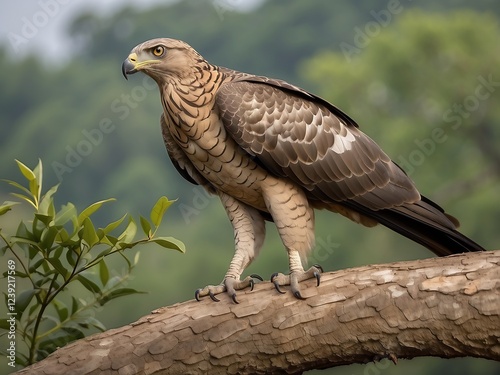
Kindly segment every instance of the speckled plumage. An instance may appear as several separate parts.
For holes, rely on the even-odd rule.
[[[235,290],[252,284],[251,279],[239,280],[243,271],[259,252],[265,233],[264,220],[273,220],[289,255],[291,276],[277,275],[275,283],[290,284],[296,296],[300,297],[298,281],[315,276],[319,280],[319,270],[316,266],[305,272],[301,262],[314,247],[314,209],[325,209],[339,213],[359,223],[370,226],[380,223],[427,247],[439,255],[483,249],[457,231],[458,221],[445,213],[439,206],[419,194],[412,181],[368,136],[361,132],[354,120],[330,103],[300,88],[283,81],[239,72],[210,64],[185,42],[163,38],[147,41],[135,47],[123,66],[124,75],[142,71],[158,82],[163,110],[161,120],[162,132],[169,156],[179,172],[190,181],[203,186],[209,191],[219,195],[235,231],[236,252],[222,284],[205,288],[197,292],[197,296],[213,295],[226,291],[235,299]]]

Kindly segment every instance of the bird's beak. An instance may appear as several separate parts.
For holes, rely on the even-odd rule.
[[[127,75],[133,74],[137,72],[137,68],[136,66],[138,57],[136,53],[131,53],[125,61],[123,62],[122,67],[122,72],[126,80],[127,79],[128,79]]]

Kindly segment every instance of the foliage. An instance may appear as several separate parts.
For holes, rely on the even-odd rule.
[[[8,270],[3,275],[12,289],[4,292],[8,311],[15,315],[18,335],[27,346],[27,352],[17,351],[17,363],[25,366],[42,359],[59,347],[84,336],[93,329],[105,331],[104,325],[93,316],[93,312],[116,298],[143,292],[125,286],[132,271],[138,262],[139,252],[131,260],[123,251],[141,244],[155,243],[165,248],[184,252],[184,245],[172,237],[156,237],[156,233],[166,211],[173,202],[164,197],[160,198],[151,210],[150,220],[140,216],[140,223],[146,238],[135,241],[137,226],[129,214],[101,228],[95,228],[91,218],[103,205],[114,199],[108,199],[95,202],[79,213],[71,202],[57,211],[53,200],[59,185],[54,186],[42,194],[43,171],[41,160],[33,170],[17,160],[17,165],[28,183],[26,187],[14,181],[6,181],[19,191],[11,194],[34,208],[33,220],[20,222],[15,234],[6,233],[0,227],[0,237],[5,244],[0,250],[2,256],[9,255]],[[125,264],[124,272],[114,275],[105,262],[110,256],[121,257]],[[20,202],[5,201],[0,207],[0,215],[4,215]],[[7,334],[10,325],[6,319],[0,319],[0,328]],[[123,222],[127,224],[118,236],[114,234]],[[27,281],[27,289],[19,290],[21,280]]]

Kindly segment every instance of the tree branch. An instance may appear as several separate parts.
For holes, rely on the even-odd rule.
[[[354,363],[364,363],[386,357],[393,359],[435,356],[447,358],[469,356],[500,360],[500,251],[464,254],[447,257],[369,266],[323,274],[320,287],[314,279],[302,283],[304,300],[297,300],[289,293],[280,296],[269,282],[257,284],[254,291],[239,292],[237,305],[224,295],[218,304],[207,298],[200,302],[190,301],[159,309],[131,324],[83,339],[61,348],[44,360],[18,372],[18,374],[135,374],[296,373],[315,368],[324,368]]]

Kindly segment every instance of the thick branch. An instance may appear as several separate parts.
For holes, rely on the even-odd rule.
[[[315,287],[315,279],[302,283],[304,300],[297,300],[290,293],[279,295],[269,282],[261,283],[251,292],[239,292],[237,305],[224,296],[218,304],[207,298],[201,302],[190,301],[159,309],[130,325],[85,338],[60,349],[44,360],[17,374],[131,374],[300,373],[304,370],[356,363],[365,363],[382,357],[409,358],[420,356],[437,356],[447,358],[469,356],[500,360],[500,251],[464,254],[448,257],[370,266],[322,274],[321,286]]]

